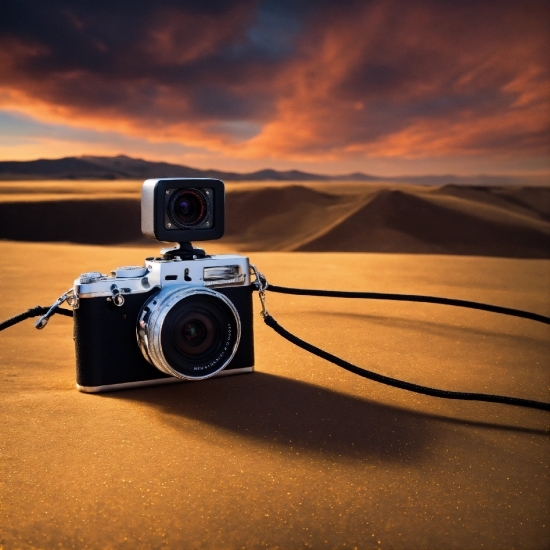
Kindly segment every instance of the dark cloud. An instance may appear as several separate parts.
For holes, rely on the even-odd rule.
[[[423,155],[438,154],[481,152],[504,154],[515,147],[537,153],[547,148],[550,8],[546,2],[367,1],[234,1],[88,2],[21,0],[3,2],[0,8],[0,108],[3,104],[31,115],[93,126],[122,128],[134,133],[154,132],[180,141],[246,156],[385,155]]]

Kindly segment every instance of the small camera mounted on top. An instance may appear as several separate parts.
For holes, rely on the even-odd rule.
[[[187,380],[202,380],[213,376],[251,372],[254,364],[252,313],[252,286],[248,258],[237,255],[207,255],[204,250],[194,247],[190,242],[217,239],[223,236],[225,195],[223,182],[215,179],[166,178],[146,180],[142,190],[142,233],[157,240],[178,243],[175,247],[162,249],[160,257],[146,258],[144,265],[119,267],[109,275],[98,272],[85,273],[75,280],[70,299],[74,312],[77,376],[77,387],[83,392],[95,392]]]
[[[194,256],[201,257],[205,255],[203,250],[191,247],[190,242],[220,239],[224,235],[225,191],[223,182],[217,179],[199,178],[194,179],[176,178],[150,179],[143,183],[141,209],[143,234],[156,240],[179,243],[175,248],[162,250],[165,255],[190,259]]]

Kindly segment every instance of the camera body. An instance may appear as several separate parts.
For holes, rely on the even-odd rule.
[[[77,389],[86,392],[98,392],[190,380],[201,380],[214,376],[253,372],[254,361],[252,295],[255,286],[251,283],[248,257],[236,255],[207,255],[203,250],[192,247],[190,240],[208,240],[223,235],[224,215],[224,190],[222,181],[206,179],[168,178],[144,182],[142,198],[142,230],[147,235],[160,240],[171,236],[180,243],[178,247],[161,250],[162,256],[147,258],[143,266],[129,266],[117,268],[108,275],[97,272],[84,273],[74,281],[74,333],[77,369]]]

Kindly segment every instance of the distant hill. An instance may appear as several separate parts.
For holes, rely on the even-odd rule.
[[[260,180],[293,181],[319,181],[335,179],[371,180],[375,177],[359,174],[334,177],[303,172],[297,170],[281,171],[266,169],[250,173],[242,173],[213,170],[203,170],[187,166],[167,163],[142,160],[122,155],[114,157],[99,157],[93,156],[71,157],[56,159],[42,159],[31,161],[0,161],[0,179],[5,180],[38,179],[103,179],[107,180],[122,179],[142,179],[164,177],[204,177],[217,178],[226,181],[256,181]]]
[[[537,176],[490,176],[486,175],[472,176],[439,175],[407,176],[390,178],[366,174],[359,172],[341,175],[328,175],[304,172],[299,170],[281,171],[266,169],[249,173],[228,172],[210,169],[204,170],[183,165],[172,164],[164,162],[156,162],[120,155],[113,157],[85,156],[56,159],[42,159],[30,161],[0,161],[0,180],[97,180],[142,179],[164,177],[207,177],[220,179],[226,181],[386,181],[428,185],[442,185],[452,183],[463,185],[499,186],[504,185],[550,185],[549,177]]]

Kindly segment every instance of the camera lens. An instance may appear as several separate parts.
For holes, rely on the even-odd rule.
[[[195,356],[199,355],[211,347],[216,340],[219,332],[216,321],[212,317],[207,311],[191,311],[181,317],[177,323],[174,332],[174,342],[176,346],[182,353]]]
[[[164,356],[172,368],[184,376],[201,377],[219,370],[226,362],[235,343],[236,322],[234,313],[230,307],[216,296],[201,293],[188,296],[177,303],[168,311],[164,320],[160,340]]]
[[[190,228],[201,224],[207,216],[208,210],[208,203],[204,195],[200,190],[193,188],[189,188],[175,192],[170,201],[169,206],[169,216],[173,223],[181,228]]]
[[[139,317],[138,342],[146,359],[161,371],[176,377],[186,379],[200,379],[212,376],[227,366],[236,352],[240,338],[240,319],[234,306],[224,295],[207,288],[196,288],[166,287],[146,302]]]

